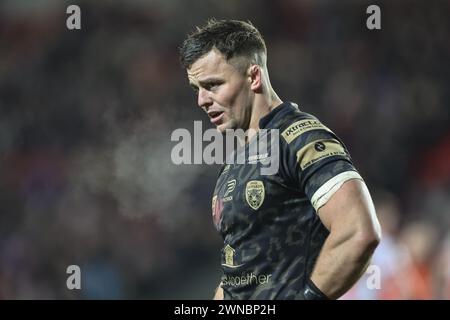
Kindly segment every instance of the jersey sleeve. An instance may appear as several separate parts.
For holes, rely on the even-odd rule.
[[[308,115],[307,117],[299,118],[293,121],[282,129],[280,138],[286,156],[285,165],[289,180],[293,183],[294,187],[300,189],[308,197],[316,211],[327,202],[336,191],[341,187],[343,183],[351,179],[362,179],[353,164],[349,153],[342,141],[328,128],[321,123],[318,119]]]

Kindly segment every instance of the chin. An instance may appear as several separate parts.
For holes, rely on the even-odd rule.
[[[227,129],[231,129],[233,130],[237,128],[237,127],[234,121],[227,121],[217,126],[216,128],[220,133],[225,134],[225,133]]]

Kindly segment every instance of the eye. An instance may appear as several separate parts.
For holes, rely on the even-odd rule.
[[[217,90],[221,83],[217,82],[211,82],[213,83],[209,83],[205,84],[204,88],[209,91],[212,91]]]

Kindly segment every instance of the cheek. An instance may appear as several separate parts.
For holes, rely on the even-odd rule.
[[[244,81],[241,85],[236,88],[235,93],[231,98],[230,100],[230,104],[233,108],[236,114],[237,113],[241,113],[243,109],[246,109],[247,105],[250,103],[251,99],[251,91],[245,86],[246,84]]]
[[[249,90],[242,90],[236,99],[236,105],[237,109],[241,115],[245,114],[247,110],[248,110],[252,103],[252,92]]]

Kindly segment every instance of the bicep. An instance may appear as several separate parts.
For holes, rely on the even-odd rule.
[[[370,194],[363,180],[356,179],[352,179],[345,182],[330,198],[325,204],[318,209],[318,214],[322,222],[330,232],[340,231],[343,234],[350,237],[359,232],[365,233],[369,232],[373,234],[380,234],[380,227],[377,219],[375,209]]]

